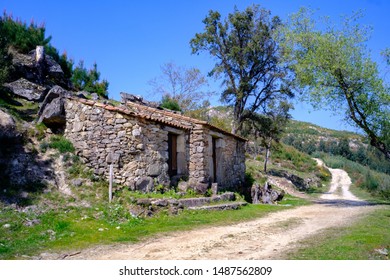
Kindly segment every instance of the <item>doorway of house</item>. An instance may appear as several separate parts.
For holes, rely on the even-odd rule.
[[[217,147],[216,149],[217,138],[212,137],[212,157],[213,167],[212,182],[215,183],[217,182]]]
[[[177,174],[178,165],[177,162],[177,135],[172,133],[168,133],[168,173],[170,177],[178,175]]]

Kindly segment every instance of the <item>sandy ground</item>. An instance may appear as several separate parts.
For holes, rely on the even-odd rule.
[[[245,260],[256,259],[283,259],[286,251],[292,250],[298,246],[298,241],[317,234],[326,228],[339,227],[350,223],[375,208],[360,200],[349,191],[351,180],[345,171],[338,169],[329,169],[332,174],[332,179],[329,192],[321,196],[313,205],[305,206],[269,214],[265,217],[252,221],[226,226],[204,228],[190,231],[171,233],[165,236],[151,238],[144,242],[135,244],[125,244],[95,247],[87,249],[76,255],[66,259],[104,259],[118,260],[122,259],[155,260],[208,260],[241,259]]]

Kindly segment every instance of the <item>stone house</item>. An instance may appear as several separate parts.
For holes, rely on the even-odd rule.
[[[218,183],[218,190],[235,190],[244,182],[245,174],[245,139],[220,129],[206,122],[184,116],[180,114],[134,102],[127,101],[119,106],[106,105],[100,102],[68,96],[64,100],[64,107],[66,118],[65,130],[64,134],[73,144],[87,166],[94,170],[96,174],[109,176],[109,166],[113,164],[114,176],[114,181],[131,189],[147,192],[152,191],[157,184],[168,185],[174,185],[180,180],[188,181],[189,185],[193,187],[207,188],[213,183]]]

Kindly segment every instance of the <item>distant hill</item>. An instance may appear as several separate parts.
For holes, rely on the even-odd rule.
[[[390,162],[385,159],[383,155],[374,148],[370,146],[367,138],[363,135],[348,131],[341,131],[326,128],[307,122],[291,120],[285,129],[285,133],[281,140],[282,143],[292,146],[298,150],[314,157],[317,153],[322,152],[332,156],[341,156],[347,159],[369,167],[374,170],[390,174]],[[231,109],[225,106],[217,106],[189,113],[194,117],[201,118],[220,128],[230,131],[233,117]]]

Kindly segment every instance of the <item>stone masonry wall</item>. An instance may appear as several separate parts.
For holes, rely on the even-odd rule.
[[[115,182],[128,187],[133,190],[138,190],[146,192],[153,191],[155,184],[169,185],[171,182],[168,173],[168,132],[178,135],[177,141],[178,175],[188,177],[190,185],[194,186],[199,184],[207,187],[216,180],[220,190],[233,190],[244,182],[245,170],[245,142],[230,134],[225,134],[203,124],[193,123],[189,129],[190,123],[183,118],[184,123],[178,121],[167,123],[167,119],[156,118],[156,112],[151,116],[128,110],[84,100],[66,99],[65,103],[66,119],[65,135],[74,145],[79,155],[83,158],[86,165],[99,175],[109,176],[109,165],[113,165]],[[214,174],[213,151],[216,152],[216,174]]]
[[[168,174],[168,131],[164,130],[162,125],[152,121],[112,111],[96,106],[87,105],[75,100],[68,99],[65,104],[66,115],[67,123],[66,124],[65,135],[74,145],[76,149],[84,159],[87,166],[93,169],[96,174],[109,176],[109,165],[113,164],[115,182],[130,187],[131,190],[152,191],[155,183],[165,185],[169,185],[170,181]]]

